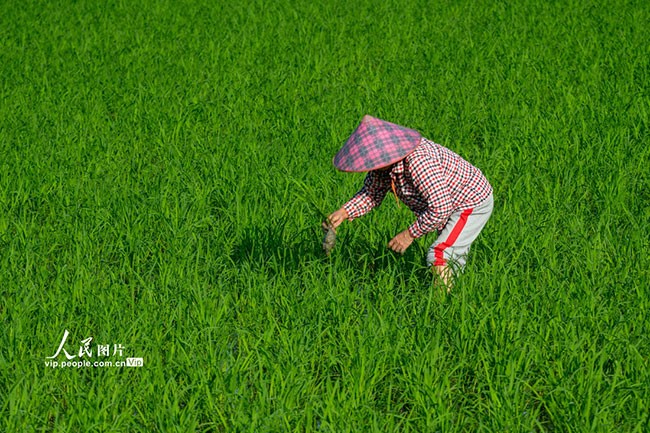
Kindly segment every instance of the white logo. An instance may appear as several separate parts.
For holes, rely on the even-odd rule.
[[[45,366],[53,368],[62,368],[71,367],[75,368],[92,367],[142,367],[144,363],[142,358],[124,358],[125,347],[121,344],[97,344],[93,347],[92,345],[93,337],[89,337],[81,340],[78,351],[68,352],[65,347],[70,332],[66,329],[56,352],[51,356],[45,357],[50,361],[45,361]],[[65,359],[59,361],[62,355]]]

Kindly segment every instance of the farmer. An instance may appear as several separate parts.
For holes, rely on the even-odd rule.
[[[333,163],[338,170],[349,172],[367,172],[362,189],[322,224],[325,229],[328,224],[335,229],[344,221],[356,219],[366,214],[380,204],[389,190],[415,213],[417,218],[410,226],[393,237],[387,246],[401,255],[417,239],[432,231],[437,231],[438,236],[427,253],[427,264],[433,267],[449,291],[454,273],[464,268],[470,246],[487,222],[493,209],[492,187],[481,171],[450,150],[423,137],[416,131],[366,115],[360,124],[334,158]]]

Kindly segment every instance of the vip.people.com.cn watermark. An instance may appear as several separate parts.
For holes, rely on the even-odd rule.
[[[62,339],[54,355],[46,357],[45,366],[49,368],[111,368],[134,367],[142,367],[144,362],[142,357],[124,357],[125,347],[121,344],[101,344],[91,345],[93,338],[89,337],[81,341],[78,351],[74,351],[71,355],[66,349],[66,342],[70,332],[66,329]]]

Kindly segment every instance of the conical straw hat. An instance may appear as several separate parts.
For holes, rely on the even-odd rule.
[[[356,129],[333,159],[334,166],[341,171],[352,172],[364,172],[386,167],[402,159],[414,150],[420,142],[421,134],[414,130],[366,115]]]

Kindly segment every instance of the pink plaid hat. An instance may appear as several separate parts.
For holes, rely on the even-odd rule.
[[[419,132],[367,115],[362,120],[360,124],[333,159],[334,166],[341,171],[352,172],[364,172],[386,167],[402,159],[414,150],[420,142],[421,136]]]

